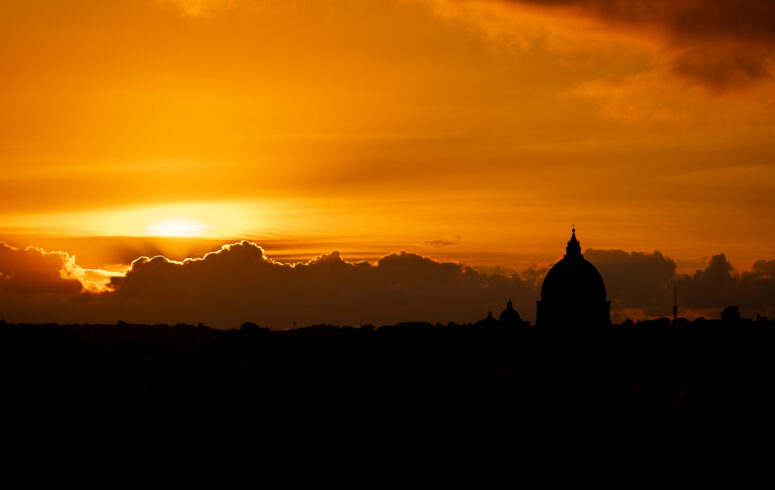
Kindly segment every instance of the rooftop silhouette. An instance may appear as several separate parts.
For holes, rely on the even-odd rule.
[[[728,460],[728,447],[735,447],[735,456],[761,446],[728,445],[727,430],[764,436],[757,424],[769,420],[775,406],[766,389],[775,370],[775,359],[768,353],[775,338],[775,322],[739,319],[733,307],[722,321],[687,322],[677,329],[669,321],[587,330],[578,335],[537,328],[511,328],[490,316],[485,324],[440,326],[413,322],[389,326],[356,328],[322,325],[277,332],[247,322],[238,330],[216,330],[200,325],[23,325],[0,323],[0,364],[4,377],[5,412],[9,422],[3,441],[15,449],[5,460],[6,468],[26,474],[43,466],[58,475],[77,469],[80,478],[114,478],[118,475],[185,478],[269,478],[328,480],[405,480],[420,476],[438,479],[485,481],[495,477],[515,481],[556,471],[557,464],[574,471],[598,467],[601,458],[616,469],[661,468],[665,459],[682,462]],[[73,451],[73,440],[84,446]]]

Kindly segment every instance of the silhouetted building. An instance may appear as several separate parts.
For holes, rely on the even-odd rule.
[[[522,326],[523,323],[519,314],[513,307],[511,300],[509,300],[506,308],[500,315],[499,320],[502,325],[507,326]]]
[[[564,258],[554,265],[545,277],[541,290],[541,299],[537,303],[537,318],[536,325],[540,327],[570,328],[578,326],[599,326],[610,325],[610,302],[606,300],[606,292],[603,279],[595,267],[582,257],[580,244],[576,238],[574,226],[571,238],[568,242]]]
[[[733,324],[739,322],[741,318],[738,306],[729,306],[723,310],[721,314],[721,320],[725,323]]]
[[[500,327],[499,323],[492,314],[492,311],[488,311],[488,314],[486,318],[475,323],[476,326],[480,328],[484,327],[495,328]]]

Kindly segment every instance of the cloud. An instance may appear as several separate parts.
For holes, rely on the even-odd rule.
[[[703,269],[698,269],[692,274],[676,274],[676,265],[673,260],[656,251],[649,254],[616,250],[591,250],[585,250],[585,257],[597,267],[605,281],[609,299],[612,303],[612,309],[621,316],[649,317],[670,316],[674,298],[674,288],[677,288],[679,312],[684,316],[711,315],[717,317],[723,308],[730,305],[739,306],[744,314],[752,317],[762,313],[772,315],[775,311],[775,260],[756,262],[750,271],[736,271],[724,254],[714,255]]]
[[[724,254],[719,254],[712,257],[705,269],[696,271],[690,275],[686,274],[680,276],[676,279],[680,304],[686,304],[691,308],[722,308],[728,305],[736,305],[749,314],[754,312],[767,311],[771,314],[775,309],[775,260],[765,261],[757,261],[750,271],[737,272]]]
[[[82,268],[76,265],[74,256],[62,251],[47,251],[37,247],[28,247],[21,250],[0,241],[0,319],[11,321],[44,322],[56,322],[79,321],[83,319],[105,319],[101,315],[106,308],[96,305],[97,301],[91,301],[102,292],[107,291],[107,283],[115,273]]]
[[[768,0],[716,0],[712,2],[687,0],[501,0],[501,2],[515,7],[539,9],[556,17],[581,16],[597,21],[605,27],[623,35],[635,35],[649,37],[663,49],[664,59],[672,72],[681,77],[719,91],[733,90],[745,87],[757,81],[770,78],[775,42],[775,3]]]
[[[245,241],[225,246],[201,258],[175,262],[162,257],[137,259],[124,277],[113,278],[115,301],[133,322],[149,318],[163,318],[167,321],[202,321],[222,326],[235,326],[247,320],[280,328],[323,322],[342,324],[389,323],[411,320],[439,322],[472,321],[484,317],[488,305],[500,305],[510,297],[526,299],[521,304],[526,308],[532,304],[535,283],[518,277],[490,276],[456,263],[446,263],[404,252],[385,256],[375,265],[365,262],[349,263],[336,252],[319,256],[311,261],[290,265],[268,259],[259,245]]]
[[[336,251],[303,263],[287,264],[269,259],[261,247],[246,240],[225,246],[200,258],[173,261],[162,257],[137,259],[124,277],[114,277],[111,282],[114,302],[125,318],[133,321],[204,322],[219,326],[235,326],[247,320],[279,328],[323,322],[339,324],[384,324],[412,320],[439,322],[478,320],[491,308],[497,313],[506,299],[512,298],[521,316],[533,320],[539,288],[547,269],[535,268],[513,275],[485,274],[459,263],[438,261],[412,253],[402,252],[384,256],[375,264],[345,261]],[[747,315],[754,315],[775,308],[775,261],[758,261],[750,271],[736,272],[723,254],[714,256],[705,268],[690,275],[676,275],[676,262],[658,251],[649,253],[588,249],[584,256],[597,267],[605,281],[614,312],[642,317],[669,316],[673,305],[673,287],[677,284],[681,309],[720,312],[724,307],[733,304],[740,306]]]
[[[549,46],[570,46],[578,44],[558,37],[585,38],[600,37],[600,30],[615,37],[644,40],[659,52],[654,68],[667,70],[681,79],[721,92],[739,90],[771,77],[775,42],[775,3],[769,0],[437,0],[421,0],[432,5],[438,15],[448,18],[464,17],[487,30],[492,37],[506,40],[524,48],[538,44]],[[304,8],[304,2],[281,2],[269,0],[164,0],[177,6],[186,16],[203,17],[238,8],[277,8],[286,4]],[[496,9],[498,5],[507,7],[521,15],[511,17]]]
[[[603,250],[587,249],[584,256],[596,266],[604,279],[609,299],[612,303],[612,309],[616,311],[636,308],[642,310],[645,316],[664,316],[669,314],[672,301],[671,281],[675,275],[676,263],[656,250],[650,254],[638,252],[626,252],[622,250]]]
[[[82,291],[83,287],[77,276],[79,275],[74,264],[74,257],[64,252],[49,252],[36,247],[28,247],[22,250],[0,242],[0,290],[5,294],[36,295],[45,294],[74,295]]]
[[[742,121],[771,121],[772,92],[775,69],[775,3],[765,0],[721,0],[717,1],[683,0],[415,0],[428,4],[438,17],[453,22],[463,21],[476,27],[490,42],[531,55],[540,54],[550,65],[583,67],[583,71],[565,72],[559,95],[592,99],[601,107],[603,116],[628,123],[684,126],[691,123],[714,125],[738,124]]]
[[[442,248],[457,245],[462,240],[462,236],[449,236],[443,238],[423,241],[421,244],[427,246],[438,248]]]
[[[137,258],[125,274],[79,268],[73,256],[63,252],[48,252],[35,246],[22,250],[0,243],[0,319],[19,322],[77,322],[204,323],[220,328],[238,327],[245,320],[280,329],[319,323],[344,324],[389,324],[403,321],[470,322],[483,318],[490,309],[497,315],[510,297],[523,318],[534,321],[539,288],[548,269],[535,267],[518,274],[486,274],[456,262],[442,262],[408,252],[389,254],[375,263],[346,261],[336,251],[305,262],[289,264],[270,259],[256,243],[245,241],[225,245],[200,257],[176,261],[162,256]],[[703,311],[716,316],[727,305],[739,305],[744,315],[775,314],[775,260],[756,262],[751,270],[737,272],[723,254],[713,256],[704,268],[692,274],[675,275],[676,262],[657,251],[649,253],[588,249],[584,254],[603,275],[616,322],[626,317],[670,316],[673,286],[677,284],[679,306],[684,313]]]

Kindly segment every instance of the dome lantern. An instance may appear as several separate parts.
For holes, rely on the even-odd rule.
[[[573,225],[572,230],[572,234],[571,239],[567,242],[566,253],[566,257],[582,257],[580,243],[577,239],[575,235],[575,225]]]

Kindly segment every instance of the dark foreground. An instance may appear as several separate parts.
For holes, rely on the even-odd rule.
[[[648,480],[677,483],[731,477],[735,483],[768,470],[772,463],[775,369],[775,328],[615,328],[583,334],[555,333],[531,329],[429,327],[420,325],[377,329],[312,329],[275,333],[253,328],[221,332],[206,327],[118,325],[92,326],[33,326],[1,324],[0,351],[4,422],[4,472],[23,473],[28,481],[52,477],[109,483],[161,477],[171,481],[262,481],[266,479],[373,482],[506,480],[547,485],[559,482],[629,485]]]

